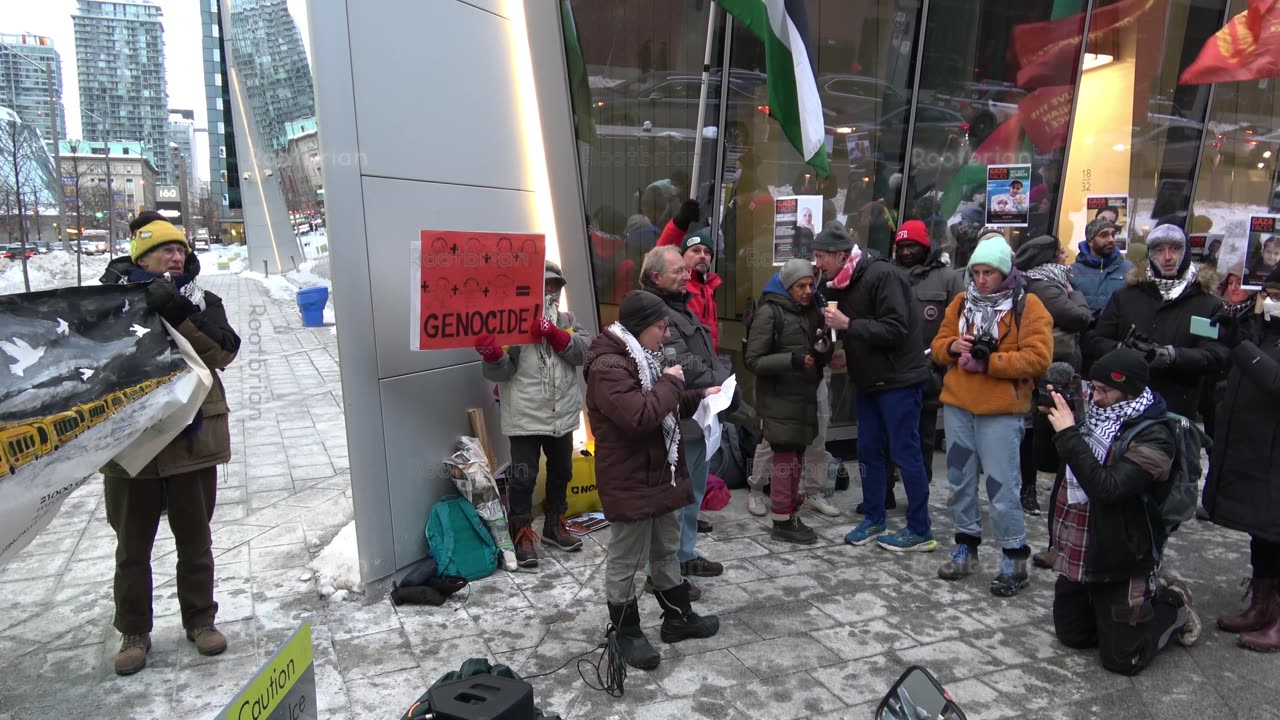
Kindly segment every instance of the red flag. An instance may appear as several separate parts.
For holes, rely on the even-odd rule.
[[[1180,84],[1189,85],[1261,79],[1280,76],[1280,0],[1250,0],[1248,9],[1232,18],[1228,23],[1206,42],[1195,61],[1184,71],[1179,80]]]

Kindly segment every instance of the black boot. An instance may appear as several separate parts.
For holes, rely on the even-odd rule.
[[[688,582],[686,581],[671,589],[657,592],[656,595],[663,610],[663,622],[660,635],[664,642],[673,643],[692,638],[707,638],[715,635],[719,628],[719,619],[716,615],[700,616],[692,610]]]
[[[774,516],[771,537],[775,541],[809,545],[816,542],[817,536],[815,531],[801,522],[797,512],[787,516],[783,519],[776,515]]]
[[[634,597],[623,604],[608,603],[612,628],[616,631],[616,637],[622,655],[629,666],[644,670],[649,670],[657,667],[660,661],[660,655],[651,645],[642,631],[636,598]]]

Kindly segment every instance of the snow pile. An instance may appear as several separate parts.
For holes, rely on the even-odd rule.
[[[296,293],[299,288],[281,275],[274,275],[266,276],[260,273],[251,271],[240,272],[241,277],[258,281],[264,284],[270,296],[275,299],[291,303],[296,302]]]
[[[286,279],[299,288],[322,287],[331,288],[331,282],[329,278],[329,263],[327,256],[321,259],[304,261],[297,270],[285,273]]]
[[[329,544],[316,557],[308,567],[316,573],[317,590],[321,597],[329,598],[336,602],[342,602],[351,592],[360,593],[364,590],[359,578],[358,547],[354,520],[341,529]]]
[[[34,256],[27,261],[32,292],[76,285],[76,255],[59,249],[47,254]],[[21,261],[0,258],[0,295],[24,293],[25,288]],[[81,255],[81,268],[82,284],[96,286],[111,256],[103,255]]]

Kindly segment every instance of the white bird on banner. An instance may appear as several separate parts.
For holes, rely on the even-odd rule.
[[[82,381],[86,381],[96,372],[92,369],[82,368],[78,370],[82,377]]]
[[[45,347],[33,348],[25,341],[16,337],[9,341],[0,341],[0,349],[17,361],[9,366],[10,371],[17,376],[23,376],[24,371],[40,359],[45,351]]]
[[[58,324],[56,329],[56,333],[63,336],[69,336],[69,325],[63,318],[58,318]]]
[[[151,330],[137,324],[133,324],[129,330],[139,338],[141,338]]]

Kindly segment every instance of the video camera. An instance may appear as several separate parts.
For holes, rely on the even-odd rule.
[[[1053,393],[1060,394],[1078,417],[1086,410],[1082,390],[1082,378],[1069,363],[1062,362],[1053,362],[1042,377],[1037,383],[1034,400],[1036,407],[1049,408],[1055,407]]]

